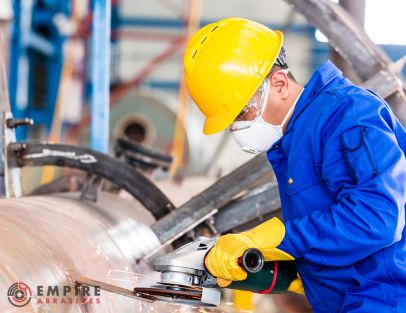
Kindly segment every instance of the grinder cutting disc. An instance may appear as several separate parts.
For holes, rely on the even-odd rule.
[[[150,287],[135,287],[134,290],[135,294],[152,296],[156,298],[157,301],[162,301],[175,303],[192,305],[199,306],[215,306],[205,303],[201,302],[202,296],[202,288],[190,288],[182,286],[176,285],[155,285]]]

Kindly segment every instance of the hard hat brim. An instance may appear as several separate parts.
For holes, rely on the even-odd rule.
[[[230,126],[235,118],[235,117],[227,118],[223,116],[221,117],[209,117],[205,120],[203,128],[203,133],[206,135],[211,135],[219,132],[224,130]],[[237,112],[236,116],[239,114]]]

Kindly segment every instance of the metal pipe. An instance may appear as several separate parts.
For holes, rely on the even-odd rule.
[[[100,303],[81,305],[59,303],[63,297],[60,293],[56,303],[45,304],[45,296],[41,297],[37,294],[37,285],[43,286],[45,294],[48,286],[58,286],[60,291],[65,285],[74,288],[71,278],[85,276],[98,281],[124,288],[130,289],[143,283],[140,275],[151,272],[146,264],[136,264],[135,260],[158,245],[159,241],[148,226],[155,220],[143,207],[130,199],[125,199],[103,192],[98,203],[79,201],[77,193],[48,196],[39,196],[14,199],[0,200],[0,283],[1,290],[6,291],[13,283],[22,282],[28,285],[32,292],[31,301],[23,308],[17,308],[10,304],[6,295],[0,297],[0,312],[66,312],[120,312],[124,313],[162,311],[161,304],[144,304],[137,300],[101,290]],[[43,300],[43,304],[38,303],[39,298]]]
[[[111,20],[111,0],[93,0],[93,19],[92,62],[92,82],[91,133],[91,147],[95,150],[106,153],[108,153],[109,127],[109,95],[110,73],[110,42]]]
[[[355,1],[347,0],[340,0],[339,2],[340,6],[344,8],[353,18],[354,22],[358,24],[360,28],[364,29],[365,11],[365,0],[359,0]],[[336,50],[332,49],[331,54],[331,58],[334,64],[341,69],[344,75],[349,78],[356,83],[360,82],[359,81],[355,74],[353,70],[348,64],[345,60]]]
[[[366,0],[359,0],[355,1],[351,0],[340,0],[339,3],[344,9],[349,12],[354,19],[354,22],[359,24],[359,26],[364,27],[365,15],[365,4]]]

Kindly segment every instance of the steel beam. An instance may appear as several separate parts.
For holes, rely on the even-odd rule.
[[[387,98],[393,94],[397,93],[397,91],[403,89],[404,83],[400,77],[402,69],[406,62],[406,57],[404,57],[388,66],[387,70],[381,70],[366,81],[363,82],[363,87],[373,90],[377,93],[383,98]]]
[[[279,195],[278,184],[274,181],[273,181],[251,190],[239,198],[235,199],[219,210],[219,211],[214,217],[214,227],[218,233],[225,233],[254,221],[263,219],[271,214],[281,214],[281,205]]]
[[[305,16],[311,24],[315,26],[329,39],[329,43],[338,51],[355,70],[362,80],[366,80],[379,71],[386,68],[386,64],[392,62],[382,49],[372,42],[372,41],[347,12],[343,8],[329,0],[285,0],[285,2],[292,4],[297,11]]]
[[[248,189],[255,183],[262,178],[271,173],[271,168],[264,154],[260,154],[244,164],[229,174],[221,178],[215,183],[199,194],[175,210],[171,212],[152,225],[152,229],[155,233],[163,245],[168,244],[182,235],[211,216],[217,213],[218,209],[224,206],[238,194]]]
[[[328,37],[330,43],[334,48],[346,61],[355,71],[362,81],[366,81],[381,71],[391,71],[390,69],[392,62],[386,53],[370,39],[362,28],[351,17],[343,8],[329,0],[284,0],[288,3],[293,5],[297,11],[304,15],[310,23],[317,27],[324,35]],[[406,126],[406,97],[403,83],[395,92],[386,98],[387,101],[401,122]],[[399,73],[391,72],[399,80],[403,82],[403,78]]]

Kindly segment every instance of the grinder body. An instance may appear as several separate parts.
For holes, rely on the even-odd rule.
[[[261,270],[255,273],[247,272],[247,279],[240,281],[234,281],[228,286],[226,288],[249,291],[262,294],[273,293],[280,293],[287,292],[290,284],[293,280],[297,278],[297,273],[294,261],[273,261],[269,262],[265,262]]]
[[[170,253],[154,260],[153,265],[153,270],[161,272],[161,280],[159,283],[169,286],[199,287],[206,288],[219,288],[216,280],[205,267],[204,262],[206,256],[216,243],[216,239],[202,237]],[[258,293],[276,293],[287,292],[290,283],[297,278],[297,272],[293,261],[279,261],[265,262],[262,253],[257,249],[248,249],[238,260],[239,265],[247,272],[247,278],[242,281],[234,281],[225,288],[250,291]]]

